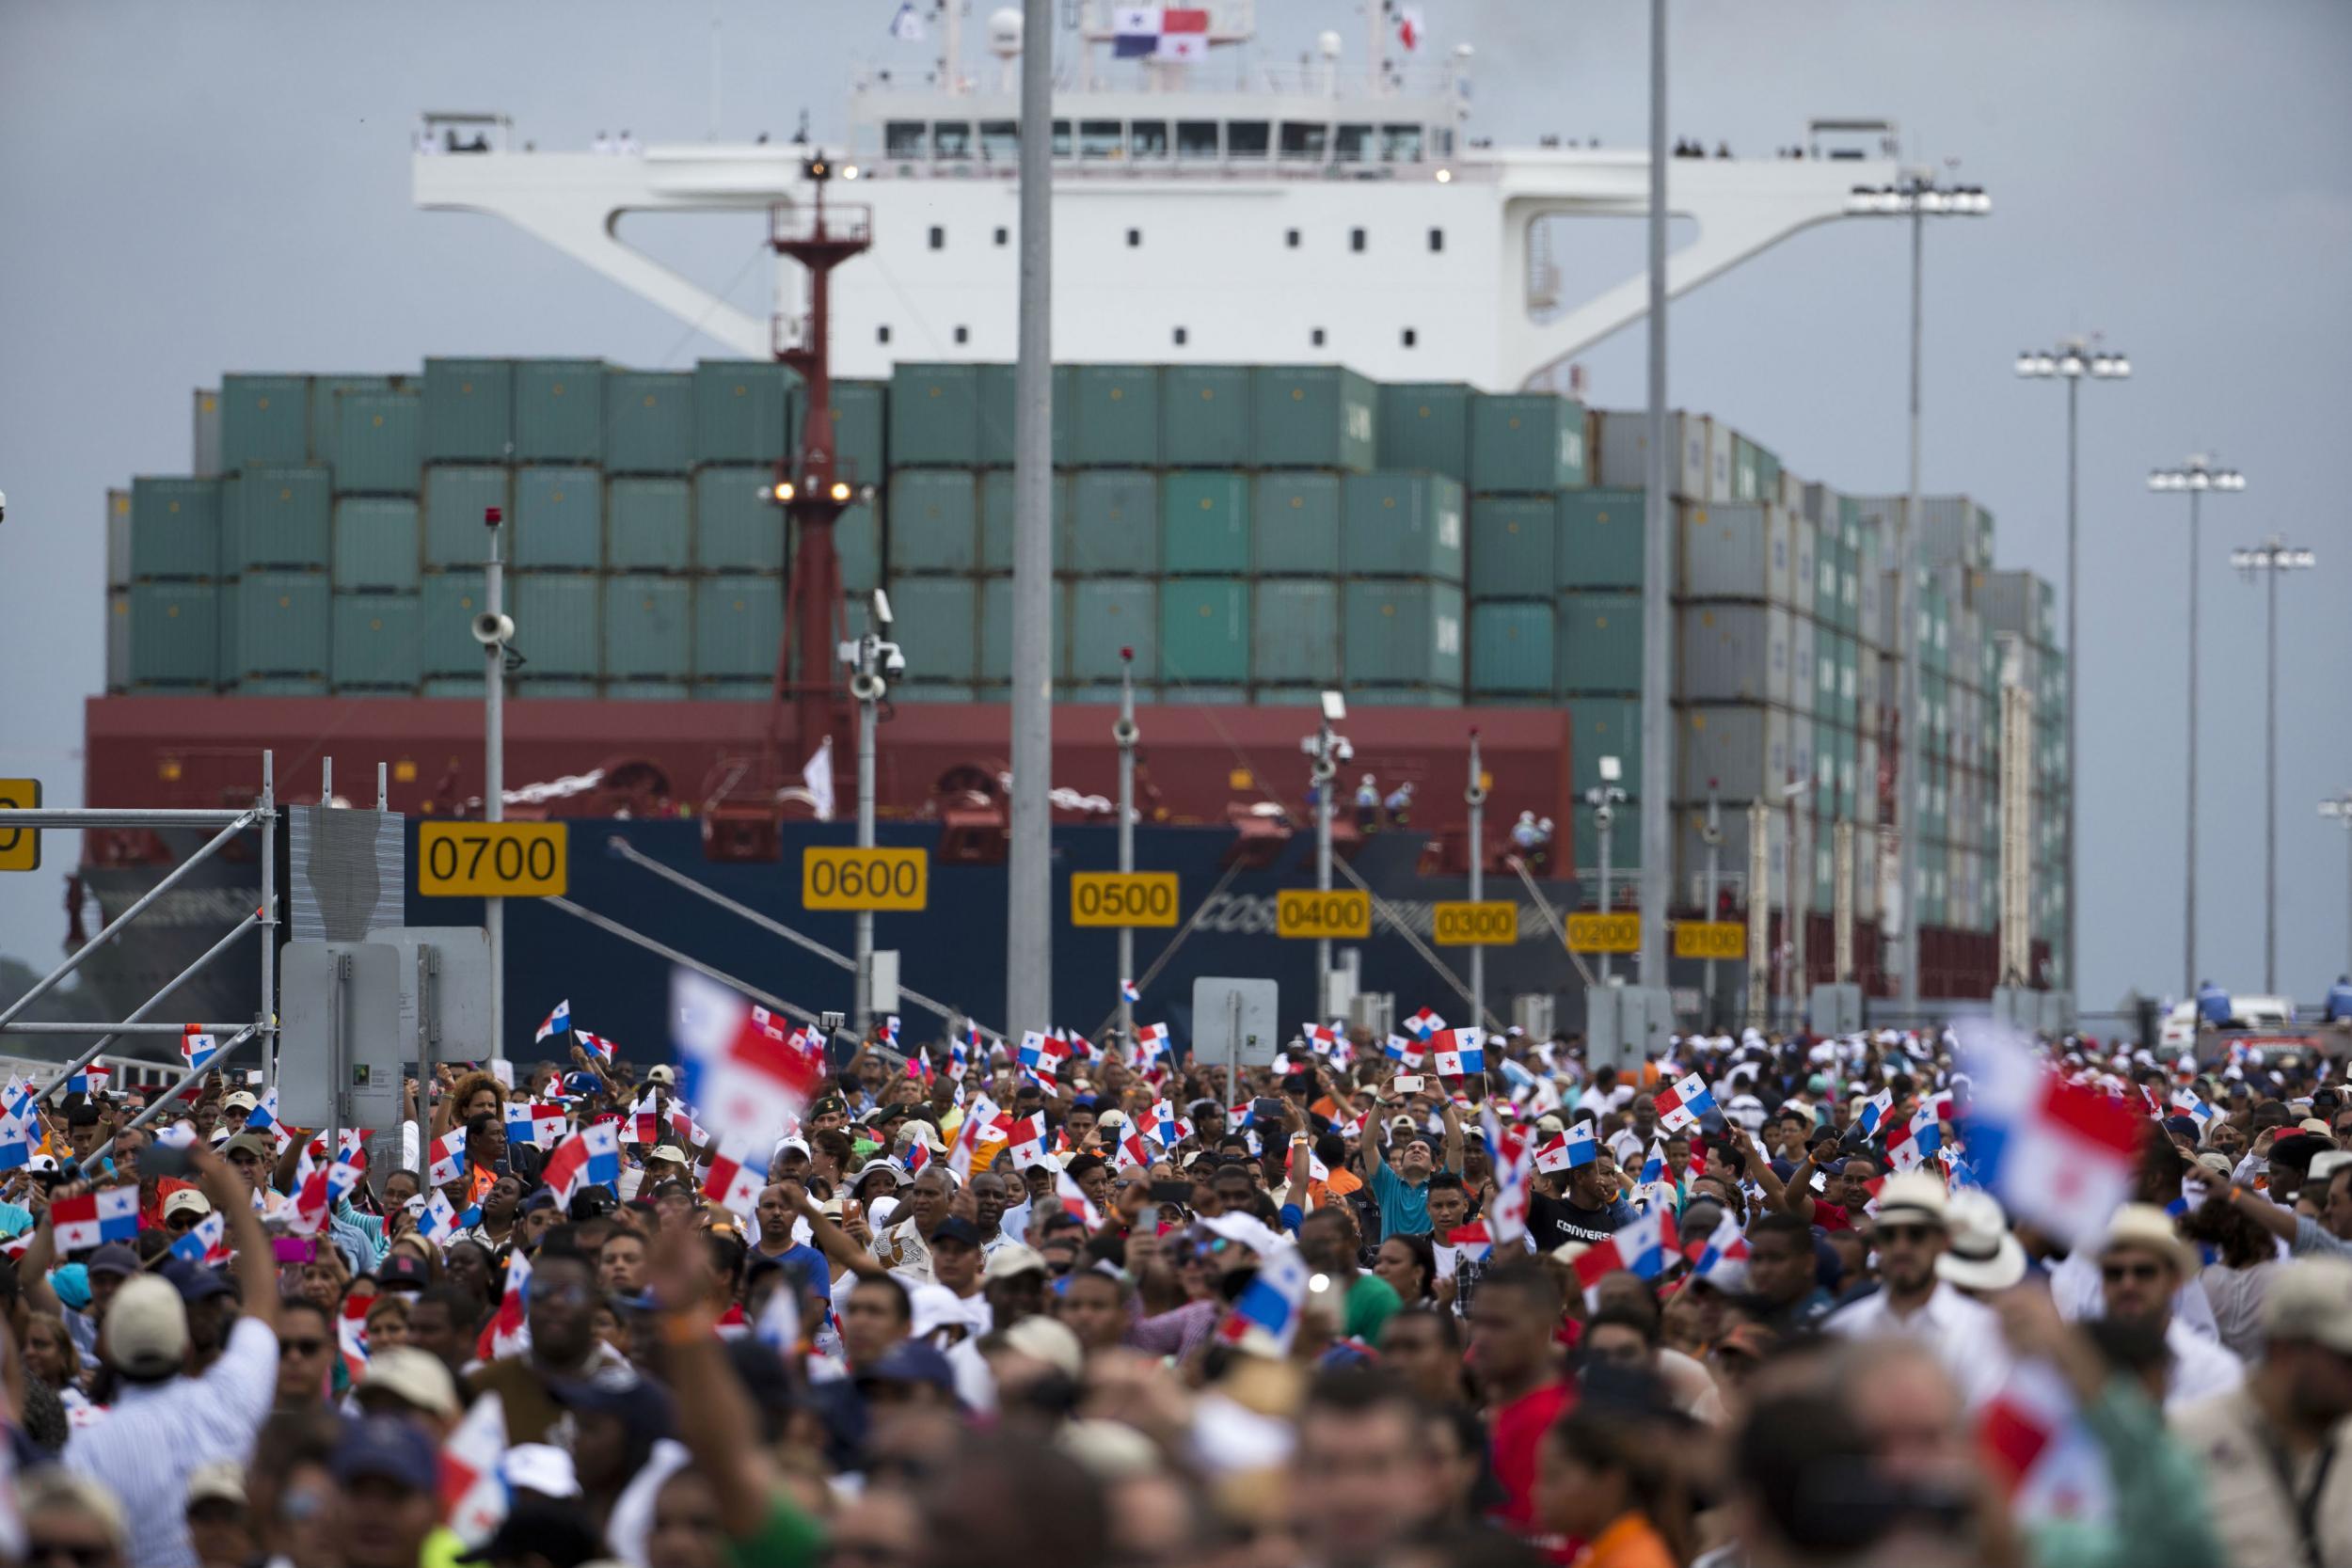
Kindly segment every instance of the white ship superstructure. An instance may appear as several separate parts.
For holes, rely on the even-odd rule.
[[[1561,301],[1540,224],[1555,217],[1639,215],[1647,210],[1647,151],[1492,146],[1470,135],[1470,46],[1433,68],[1399,70],[1383,61],[1383,8],[1373,3],[1368,61],[1348,62],[1336,33],[1316,40],[1315,64],[1272,71],[1245,63],[1255,20],[1249,0],[1210,5],[1206,46],[1192,60],[1116,59],[1115,8],[1094,7],[1054,100],[1054,353],[1059,363],[1343,363],[1382,381],[1455,381],[1496,391],[1526,386],[1644,313],[1646,281],[1639,272],[1585,301]],[[957,0],[946,0],[939,68],[911,86],[871,71],[852,84],[846,135],[814,144],[656,143],[632,155],[521,150],[496,117],[427,117],[428,139],[486,118],[497,131],[469,154],[419,151],[413,196],[421,208],[480,211],[505,218],[743,356],[766,357],[799,329],[803,272],[779,260],[775,320],[758,320],[625,243],[616,230],[624,214],[793,210],[808,201],[807,159],[825,157],[836,180],[832,198],[870,212],[873,249],[833,279],[834,370],[846,377],[882,377],[897,361],[1007,361],[1015,357],[1019,16],[1007,10],[988,21],[988,65],[965,71]],[[1669,203],[1698,233],[1668,261],[1668,292],[1677,295],[1804,228],[1848,214],[1852,189],[1892,182],[1891,126],[1819,120],[1804,128],[1805,158],[1675,158],[1668,173]]]

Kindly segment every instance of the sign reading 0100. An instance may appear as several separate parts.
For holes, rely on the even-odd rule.
[[[1171,927],[1177,925],[1178,878],[1174,872],[1073,872],[1069,897],[1073,927]]]
[[[871,847],[810,847],[803,851],[803,900],[805,909],[841,911],[921,911],[928,906],[928,852],[920,848]]]
[[[1285,939],[1369,939],[1371,932],[1370,896],[1362,891],[1354,889],[1327,891],[1287,889],[1278,895],[1277,936]]]
[[[418,854],[418,892],[424,896],[555,897],[568,893],[568,828],[564,822],[429,822],[421,829]]]

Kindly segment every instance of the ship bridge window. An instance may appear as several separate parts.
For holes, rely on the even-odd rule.
[[[1264,121],[1233,121],[1227,124],[1227,156],[1235,159],[1262,159],[1267,156],[1270,140],[1269,123]]]
[[[1091,120],[1081,122],[1079,129],[1079,154],[1082,159],[1115,159],[1124,155],[1124,126],[1120,120]]]
[[[1167,121],[1136,121],[1130,127],[1130,145],[1132,156],[1138,159],[1163,159],[1168,154],[1168,126]]]
[[[1193,120],[1177,122],[1177,154],[1180,159],[1215,160],[1219,156],[1219,127],[1216,121]]]
[[[1388,162],[1419,162],[1422,154],[1422,127],[1417,124],[1391,124],[1382,125],[1382,160]]]
[[[888,121],[885,127],[885,156],[895,160],[915,160],[925,157],[927,125],[921,121]]]
[[[1327,147],[1329,127],[1322,123],[1283,122],[1280,127],[1280,156],[1286,160],[1322,162]]]
[[[1368,124],[1342,124],[1337,129],[1334,154],[1336,162],[1361,162],[1367,158],[1373,138],[1373,127]]]
[[[1006,120],[981,122],[979,129],[980,156],[984,162],[1016,163],[1018,159],[1019,133],[1017,122]]]
[[[1073,148],[1072,132],[1072,122],[1065,120],[1056,120],[1053,127],[1051,156],[1057,158],[1067,158],[1071,156]]]
[[[941,159],[961,161],[970,159],[973,154],[972,125],[967,121],[943,121],[934,126],[934,145],[936,156]]]

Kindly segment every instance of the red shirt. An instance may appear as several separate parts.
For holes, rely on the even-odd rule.
[[[1812,1224],[1826,1232],[1850,1230],[1853,1228],[1847,1209],[1815,1198]]]
[[[1490,1421],[1492,1461],[1496,1478],[1508,1496],[1491,1516],[1525,1536],[1535,1532],[1534,1490],[1538,1473],[1538,1450],[1547,1432],[1576,1402],[1575,1386],[1565,1381],[1549,1384],[1495,1409]]]

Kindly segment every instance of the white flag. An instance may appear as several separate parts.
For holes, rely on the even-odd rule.
[[[835,802],[833,775],[833,739],[828,734],[803,768],[803,783],[810,794],[818,819],[828,822],[834,818]]]
[[[906,0],[899,7],[890,24],[890,31],[893,37],[901,40],[922,41],[926,35],[925,23],[911,0]]]

